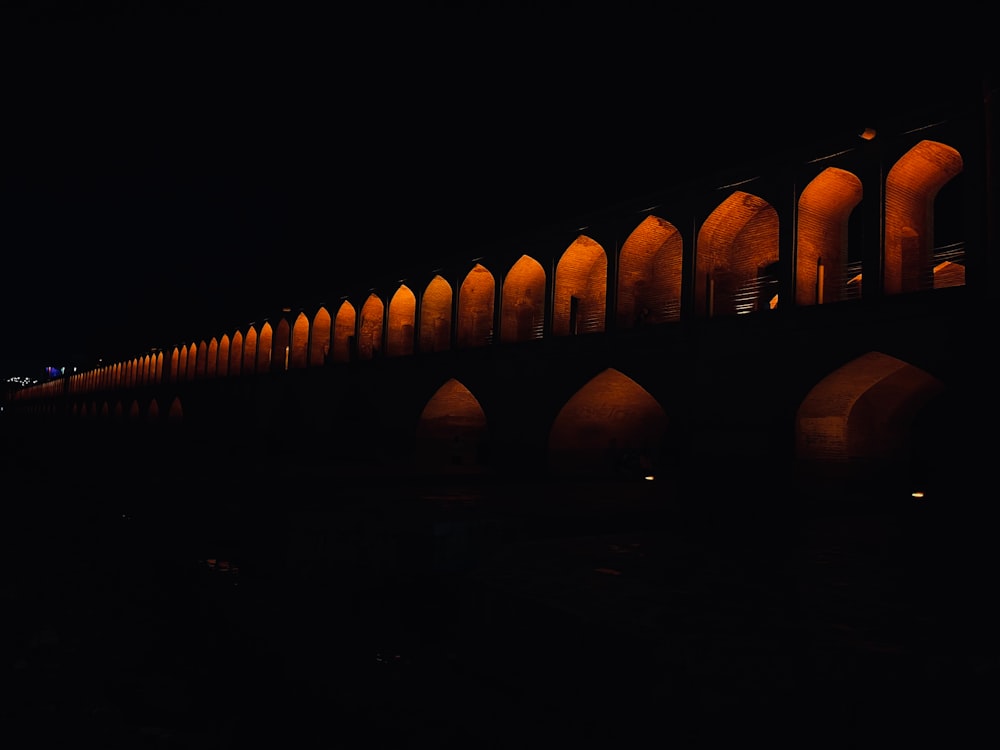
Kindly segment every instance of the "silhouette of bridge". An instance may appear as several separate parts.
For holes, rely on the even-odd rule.
[[[479,257],[384,290],[370,289],[316,309],[275,311],[266,320],[6,393],[8,416],[68,435],[69,444],[95,445],[94,434],[123,443],[161,446],[176,441],[282,456],[319,463],[332,475],[362,471],[405,475],[614,477],[674,477],[687,482],[738,482],[763,475],[944,483],[957,481],[973,444],[968,423],[984,402],[985,344],[981,332],[993,285],[987,262],[995,248],[991,97],[943,117],[929,115],[880,132],[866,131],[804,153],[787,154],[617,206],[578,222],[562,222],[516,246],[484,248]]]

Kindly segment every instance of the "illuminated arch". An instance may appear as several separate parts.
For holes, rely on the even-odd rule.
[[[741,314],[775,307],[777,303],[777,280],[772,267],[779,259],[779,223],[776,211],[764,199],[738,190],[718,206],[706,220],[698,233],[695,290],[695,313],[700,316]]]
[[[287,368],[303,369],[308,366],[309,344],[309,320],[303,312],[299,312],[292,328]]]
[[[172,424],[179,424],[183,419],[183,410],[181,401],[179,397],[175,396],[170,405],[167,417],[168,422]]]
[[[321,305],[313,319],[312,330],[310,342],[309,366],[320,366],[324,365],[330,352],[331,344],[331,316],[325,307]]]
[[[629,329],[640,325],[665,323],[679,320],[682,283],[683,239],[674,224],[650,214],[632,232],[622,247],[619,263],[618,281],[617,326],[621,329]]]
[[[453,293],[451,285],[439,275],[435,275],[424,290],[421,306],[419,344],[421,353],[449,350],[450,346]]]
[[[898,462],[908,458],[908,433],[916,413],[930,398],[942,392],[944,387],[940,381],[917,367],[880,352],[870,352],[846,364],[826,377],[812,388],[798,408],[795,423],[795,445],[797,458],[802,461],[831,464],[867,466],[877,462]]]
[[[602,245],[584,235],[580,235],[562,254],[555,270],[552,328],[553,335],[562,336],[605,331],[607,280],[607,257]]]
[[[140,409],[139,404],[137,400],[133,399],[130,405],[129,410],[129,419],[132,421],[138,421],[140,414]]]
[[[334,326],[333,357],[334,362],[349,362],[351,358],[351,353],[356,334],[356,327],[357,313],[351,302],[344,300],[336,314]]]
[[[291,346],[291,331],[290,324],[283,316],[278,322],[274,329],[272,337],[271,354],[271,358],[268,370],[285,370],[289,369]]]
[[[490,344],[492,340],[495,291],[495,281],[492,273],[477,262],[466,276],[459,289],[457,324],[457,345],[461,348],[478,347]]]
[[[218,361],[217,370],[218,377],[226,378],[229,374],[230,360],[230,350],[231,346],[228,334],[223,334],[219,341],[217,359]]]
[[[237,328],[234,332],[230,349],[230,364],[229,368],[231,376],[240,376],[242,372],[243,360],[243,335]]]
[[[404,284],[399,287],[390,299],[386,332],[386,355],[391,356],[404,356],[413,354],[414,348],[414,335],[416,316],[416,298],[412,291]]]
[[[795,304],[801,306],[838,302],[847,297],[849,288],[859,289],[858,283],[852,284],[853,274],[848,272],[848,230],[850,215],[863,198],[863,186],[857,176],[850,172],[832,167],[826,169],[810,182],[801,193],[798,203]]]
[[[962,157],[956,149],[941,143],[924,140],[913,147],[896,162],[886,177],[884,261],[884,293],[895,294],[947,286],[964,284],[964,270],[948,266],[939,284],[935,281],[934,240],[934,203],[940,189],[963,170]]]
[[[265,321],[262,325],[258,334],[256,354],[255,372],[259,374],[265,374],[270,372],[272,354],[273,330],[269,322]]]
[[[163,351],[157,353],[155,360],[155,364],[153,376],[154,383],[159,384],[162,380],[162,375],[164,359]]]
[[[186,369],[186,379],[189,381],[194,380],[199,373],[197,368],[199,347],[195,343],[191,343],[188,349]]]
[[[667,416],[657,400],[634,381],[615,369],[609,368],[598,374],[571,397],[558,413],[549,434],[548,455],[550,472],[557,476],[594,476],[599,477],[634,476],[653,471],[659,462],[668,424]]]
[[[179,348],[175,347],[171,350],[170,359],[170,367],[169,378],[170,382],[177,382],[179,379],[181,356],[181,352]],[[121,371],[119,366],[119,378]]]
[[[147,421],[150,423],[155,423],[159,417],[159,406],[155,397],[151,399],[147,409]]]
[[[488,433],[486,416],[478,400],[462,383],[453,378],[442,385],[425,404],[417,424],[416,435],[415,465],[418,469],[431,473],[465,473],[482,471],[485,467],[485,458]]]
[[[258,339],[257,332],[253,325],[250,325],[244,339],[243,352],[243,373],[252,375],[257,372],[256,364]]]
[[[545,271],[538,261],[527,255],[522,255],[512,266],[504,280],[501,297],[501,342],[516,342],[540,339],[544,336],[546,277]]]
[[[359,330],[358,351],[359,358],[363,360],[369,360],[376,356],[382,349],[382,337],[384,314],[384,305],[381,299],[375,294],[371,293],[362,307]]]
[[[213,336],[208,343],[207,357],[206,361],[205,372],[206,377],[213,378],[217,376],[218,361],[219,355],[219,347],[217,339]]]
[[[177,368],[177,375],[176,380],[179,382],[187,379],[188,353],[187,345],[182,345],[178,353]]]

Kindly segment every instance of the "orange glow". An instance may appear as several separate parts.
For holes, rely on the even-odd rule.
[[[216,377],[217,373],[217,367],[219,352],[217,340],[214,337],[209,341],[205,371],[205,376],[211,378]]]
[[[484,346],[492,342],[495,289],[495,281],[492,273],[477,262],[467,275],[460,287],[457,334],[457,343],[460,348]]]
[[[474,395],[459,381],[451,378],[437,390],[424,407],[417,425],[416,436],[416,464],[420,469],[434,473],[470,472],[482,469],[481,448],[488,436],[486,415]]]
[[[544,334],[546,279],[545,271],[538,261],[526,255],[522,255],[509,271],[504,281],[502,295],[501,318],[501,341],[506,342],[516,342],[533,340],[542,338]]]
[[[227,377],[229,373],[230,353],[230,340],[227,334],[223,334],[219,342],[217,357],[217,373],[219,377]]]
[[[888,173],[886,180],[884,258],[884,292],[890,295],[932,288],[935,282],[933,271],[933,209],[934,201],[940,189],[963,170],[962,156],[954,149],[941,143],[926,140],[920,142],[900,158]]]
[[[262,325],[258,334],[257,342],[255,370],[258,374],[265,374],[270,371],[272,350],[273,330],[269,322],[265,321]]]
[[[603,332],[605,328],[607,280],[607,257],[602,245],[584,235],[580,235],[563,253],[557,265],[555,275],[555,295],[552,312],[552,333],[559,336]]]
[[[172,401],[168,413],[168,421],[171,423],[177,423],[181,421],[183,417],[183,410],[179,397],[175,397]]]
[[[243,372],[248,375],[256,374],[257,333],[253,325],[249,326],[244,340],[243,353]]]
[[[186,370],[185,368],[186,379],[189,381],[194,380],[197,373],[198,349],[196,344],[192,343],[188,348]]]
[[[645,389],[616,369],[608,368],[593,378],[575,393],[560,410],[550,432],[548,445],[550,469],[557,475],[618,476],[625,470],[631,474],[653,466],[658,461],[661,444],[667,433],[668,420],[663,408]]]
[[[312,330],[309,353],[309,366],[321,366],[325,363],[330,351],[332,323],[330,315],[326,308],[321,306],[313,318]]]
[[[268,362],[266,369],[273,367],[282,370],[287,370],[289,366],[289,359],[291,335],[290,326],[287,320],[283,317],[279,319],[273,333]]]
[[[243,351],[243,337],[241,332],[237,329],[233,334],[232,343],[230,350],[230,373],[234,376],[238,376],[242,373]]]
[[[774,294],[767,269],[778,261],[779,226],[777,212],[762,198],[740,191],[736,191],[713,211],[703,224],[698,234],[695,289],[695,313],[701,316],[730,315],[765,309]]]
[[[337,312],[334,329],[333,358],[335,362],[348,362],[351,358],[351,341],[355,338],[356,320],[356,310],[350,302],[344,301]]]
[[[414,350],[415,313],[416,309],[416,298],[412,291],[404,284],[399,287],[391,299],[388,312],[386,354],[390,356],[404,356],[413,354]]]
[[[362,307],[361,313],[358,346],[358,357],[363,360],[370,360],[382,350],[382,334],[384,315],[384,306],[382,301],[376,294],[371,293]]]
[[[683,240],[677,229],[670,223],[650,214],[635,228],[623,245],[619,262],[617,321],[618,328],[627,329],[647,324],[665,323],[679,320],[682,280]]]
[[[806,186],[799,199],[795,304],[799,306],[837,302],[845,298],[850,280],[846,275],[848,252],[848,225],[853,209],[862,201],[863,191],[861,182],[854,174],[841,169],[827,168]]]
[[[945,388],[942,383],[924,371],[898,359],[878,352],[870,352],[844,365],[814,386],[800,405],[796,416],[795,435],[797,458],[816,461],[841,461],[896,458],[905,457],[907,427],[921,406]]]
[[[452,320],[452,300],[453,294],[451,286],[439,275],[435,275],[424,291],[421,307],[421,314],[419,348],[421,352],[445,351],[450,349],[451,326]]]
[[[297,316],[291,334],[288,368],[301,369],[308,366],[309,323],[307,318],[304,313],[300,312]]]

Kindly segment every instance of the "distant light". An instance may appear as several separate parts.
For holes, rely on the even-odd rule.
[[[865,128],[863,132],[859,134],[861,138],[868,141],[873,140],[876,136],[876,130],[873,128]]]
[[[643,478],[647,481],[652,481],[656,478],[652,475],[648,475]]]
[[[920,499],[925,497],[925,493],[922,491],[917,490],[919,491],[914,491],[910,494],[913,498]]]

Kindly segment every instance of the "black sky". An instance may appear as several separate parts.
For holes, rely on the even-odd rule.
[[[303,306],[332,301],[360,284],[419,274],[475,252],[470,236],[493,242],[530,233],[561,217],[581,215],[801,143],[822,139],[968,92],[956,90],[952,69],[913,60],[888,68],[858,40],[847,51],[858,59],[820,69],[804,61],[809,41],[775,47],[776,33],[737,26],[703,39],[675,19],[601,13],[585,16],[405,7],[353,11],[258,8],[252,5],[134,2],[65,11],[60,4],[33,3],[7,14],[2,48],[4,132],[0,166],[0,297],[5,331],[0,375],[35,374],[47,365],[87,364],[233,330],[280,304]]]

